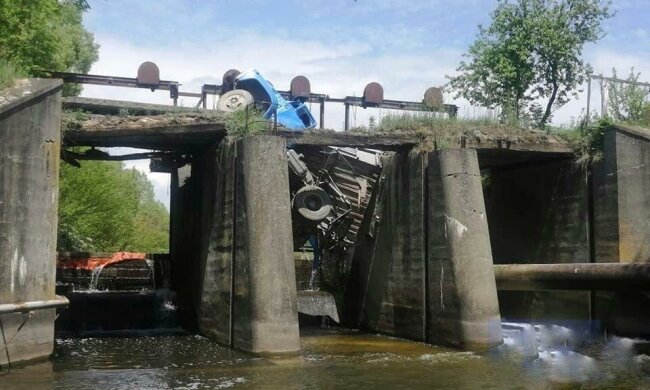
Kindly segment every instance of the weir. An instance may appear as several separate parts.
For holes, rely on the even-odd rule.
[[[645,278],[635,267],[621,264],[648,261],[650,206],[647,195],[650,191],[648,130],[612,126],[605,134],[604,161],[587,171],[574,168],[570,146],[544,135],[520,138],[470,133],[451,140],[445,148],[423,148],[417,135],[318,131],[299,133],[282,130],[236,139],[227,136],[223,114],[173,108],[179,116],[163,115],[165,108],[148,106],[139,114],[118,120],[110,115],[66,127],[62,137],[64,146],[135,147],[151,149],[157,170],[171,173],[170,250],[166,267],[183,329],[197,331],[222,344],[253,353],[294,353],[300,350],[299,313],[326,315],[344,326],[468,350],[487,350],[502,343],[502,320],[566,318],[596,322],[609,331],[638,335],[650,333],[639,307],[646,303]],[[0,208],[0,305],[55,299],[54,292],[59,125],[61,104],[56,81],[47,81],[51,87],[36,94],[32,102],[0,106],[2,197]],[[286,150],[295,150],[311,171],[327,173],[343,195],[333,206],[349,210],[344,229],[327,231],[338,238],[322,245],[320,293],[298,291],[310,285],[300,278],[310,268],[295,260],[296,218],[291,206],[292,181]],[[52,349],[55,310],[36,311],[9,349],[13,361],[48,355]],[[619,284],[634,279],[634,291],[595,292],[604,288],[569,274],[568,268],[549,275],[544,283],[513,283],[515,267],[536,264],[524,277],[545,272],[544,264],[565,267],[581,262],[577,268]],[[74,106],[107,114],[113,102],[74,100]],[[0,314],[4,326],[13,334],[22,320],[21,314]],[[12,122],[32,105],[42,110],[38,120]],[[365,150],[380,161],[366,161],[346,148]],[[66,151],[62,156],[67,160],[86,157]],[[616,263],[616,272],[598,263]],[[578,288],[584,292],[566,292],[565,288]]]

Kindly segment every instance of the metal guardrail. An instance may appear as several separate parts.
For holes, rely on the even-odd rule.
[[[4,314],[17,313],[25,313],[33,311],[57,308],[66,307],[69,305],[69,300],[65,297],[57,295],[55,299],[47,300],[35,301],[31,301],[19,303],[0,304],[0,315]]]
[[[328,94],[312,93],[309,80],[303,76],[297,76],[291,82],[291,87],[289,91],[277,91],[286,99],[319,104],[320,111],[319,126],[323,130],[325,119],[325,103],[339,103],[345,105],[345,130],[350,129],[350,107],[377,108],[408,111],[431,112],[438,112],[445,113],[451,117],[457,117],[458,106],[450,104],[443,104],[441,88],[432,87],[427,89],[421,102],[394,100],[384,99],[383,87],[379,83],[373,82],[365,86],[363,97],[349,96],[341,98],[330,97]],[[180,83],[176,81],[160,80],[158,67],[153,62],[146,62],[140,65],[136,78],[94,75],[62,72],[50,72],[51,77],[60,78],[67,83],[74,83],[150,89],[154,91],[158,89],[170,91],[170,97],[176,107],[178,102],[178,96],[200,98],[196,106],[207,110],[207,95],[219,95],[233,89],[233,83],[239,72],[233,68],[224,74],[222,84],[203,84],[200,93],[179,91]]]

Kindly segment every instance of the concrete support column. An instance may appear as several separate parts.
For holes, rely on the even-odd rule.
[[[642,263],[650,262],[650,192],[650,131],[646,129],[616,125],[606,130],[604,136],[604,160],[594,168],[594,206],[595,258],[596,262]],[[606,293],[598,291],[596,295],[595,315],[609,332],[637,337],[650,337],[650,315],[647,310],[650,300],[650,293],[646,291]]]
[[[349,282],[346,290],[345,325],[424,342],[425,337],[425,292],[425,216],[424,206],[425,202],[424,174],[426,167],[426,154],[412,150],[408,152],[403,152],[384,158],[382,175],[375,194],[367,210],[357,240]]]
[[[433,152],[429,154],[429,187],[427,283],[427,341],[436,344],[446,344],[470,350],[481,350],[500,344],[502,340],[500,317],[487,220],[482,190],[481,177],[475,150],[460,149]]]
[[[247,137],[239,142],[224,141],[217,152],[215,199],[206,258],[201,307],[200,329],[205,334],[224,344],[253,353],[279,353],[296,352],[300,350],[295,275],[293,253],[286,141],[280,137],[268,136]]]
[[[0,304],[21,304],[29,302],[55,299],[56,256],[61,108],[61,80],[32,79],[23,81],[14,87],[0,91]],[[12,363],[31,359],[47,357],[53,351],[55,309],[37,310],[31,317],[17,313],[0,315],[4,331],[7,337],[9,357]],[[8,364],[5,347],[0,337],[0,365]]]

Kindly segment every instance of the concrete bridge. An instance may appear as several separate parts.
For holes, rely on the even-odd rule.
[[[0,105],[0,305],[56,300],[54,289],[58,163],[60,146],[128,146],[158,151],[147,154],[165,160],[162,169],[171,173],[171,216],[170,251],[173,289],[177,291],[185,328],[195,329],[221,343],[255,353],[288,353],[300,350],[291,209],[286,151],[289,146],[310,159],[328,146],[384,150],[381,166],[371,169],[356,161],[368,174],[368,198],[360,209],[354,245],[324,251],[324,287],[335,296],[343,325],[405,338],[481,351],[501,343],[501,317],[524,319],[582,319],[601,322],[614,331],[640,336],[650,333],[639,307],[648,303],[643,291],[647,285],[650,232],[650,176],[648,130],[612,126],[604,135],[604,159],[586,171],[575,168],[571,147],[550,137],[463,135],[440,150],[423,150],[417,136],[318,131],[299,133],[282,131],[236,140],[227,137],[222,115],[205,113],[185,119],[166,116],[116,117],[85,121],[61,130],[60,81],[38,79],[20,87]],[[13,335],[20,326],[22,330],[7,350],[14,361],[47,355],[52,350],[54,310],[45,305],[21,326],[34,307],[0,315],[6,331]],[[539,283],[539,274],[550,263],[574,264],[588,280],[597,263],[617,263],[615,281],[633,275],[638,281],[632,291],[621,283],[583,284],[580,292],[566,292],[567,284],[552,282],[567,279],[559,274]],[[105,114],[117,113],[131,103],[74,99],[63,104]],[[520,274],[499,264],[541,264]],[[170,112],[167,106],[137,105],[146,114]],[[638,267],[619,267],[618,263],[640,263]]]

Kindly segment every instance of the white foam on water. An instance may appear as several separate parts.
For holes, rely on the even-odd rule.
[[[481,359],[481,356],[477,355],[472,352],[441,352],[443,353],[429,354],[424,354],[419,357],[419,360],[424,361],[438,363],[452,363],[469,360],[477,359]]]

